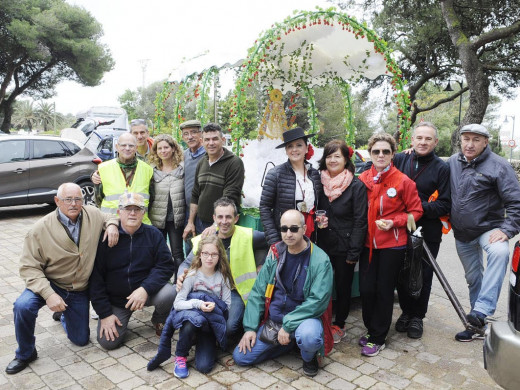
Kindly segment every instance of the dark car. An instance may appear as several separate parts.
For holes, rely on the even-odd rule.
[[[117,152],[115,147],[118,139],[121,134],[128,132],[125,130],[108,129],[104,130],[96,130],[91,133],[85,142],[85,146],[91,151],[95,154],[103,161],[109,160],[117,157]]]
[[[77,183],[81,188],[85,204],[94,204],[94,187],[89,175],[96,169],[100,159],[94,154],[75,140],[49,136],[27,135],[8,135],[0,138],[0,206],[10,206],[41,203],[54,203],[54,197],[60,184],[67,182]]]

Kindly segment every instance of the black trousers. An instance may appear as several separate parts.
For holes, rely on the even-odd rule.
[[[431,291],[433,276],[434,272],[432,267],[426,260],[425,254],[422,260],[423,284],[419,298],[415,299],[408,294],[399,285],[397,289],[399,298],[399,303],[403,313],[407,314],[411,317],[416,317],[422,319],[425,317],[428,308],[428,304]],[[434,258],[436,258],[438,254],[440,246],[440,242],[431,242],[425,241],[429,248]]]
[[[349,314],[350,308],[351,293],[355,267],[355,264],[346,264],[346,256],[331,256],[330,258],[334,271],[336,295],[336,315],[333,324],[343,329],[346,320]]]
[[[384,343],[392,322],[394,295],[394,291],[398,283],[399,272],[402,266],[406,250],[404,249],[373,249],[372,258],[369,263],[369,248],[364,248],[360,260],[360,291],[362,303],[362,315],[364,323],[369,335],[369,342],[380,345]]]

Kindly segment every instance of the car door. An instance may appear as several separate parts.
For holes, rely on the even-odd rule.
[[[31,140],[32,146],[30,164],[29,190],[28,197],[29,203],[47,203],[52,202],[59,186],[65,182],[73,182],[76,180],[78,171],[77,164],[72,157],[72,153],[63,142],[57,139],[35,139]]]
[[[28,141],[21,139],[2,139],[0,142],[0,206],[7,206],[27,204],[27,200],[29,184],[29,180]]]
[[[104,161],[112,159],[115,157],[114,152],[115,147],[114,142],[114,137],[108,135],[105,139],[101,140],[97,148],[96,154]]]

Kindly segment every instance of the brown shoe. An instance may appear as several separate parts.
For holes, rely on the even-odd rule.
[[[164,328],[164,323],[157,323],[154,325],[156,334],[159,338],[161,336],[163,328]]]

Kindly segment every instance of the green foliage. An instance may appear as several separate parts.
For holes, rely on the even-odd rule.
[[[114,62],[107,47],[99,42],[103,32],[101,26],[84,8],[71,5],[62,0],[20,0],[0,2],[0,111],[4,117],[2,129],[9,129],[13,103],[18,96],[24,93],[30,93],[33,98],[47,98],[53,95],[55,86],[62,80],[73,80],[87,86],[97,86],[105,73],[113,68]]]
[[[244,133],[244,138],[249,139],[255,139],[258,135],[257,131],[259,124],[259,116],[263,114],[263,109],[259,111],[258,99],[257,94],[261,92],[257,90],[252,90],[245,104],[244,111],[244,118],[245,120],[243,125]],[[220,101],[219,104],[221,115],[220,120],[220,124],[223,130],[227,132],[231,128],[230,121],[231,116],[230,114],[232,110],[234,101],[234,96],[232,91],[230,91],[224,100]]]

